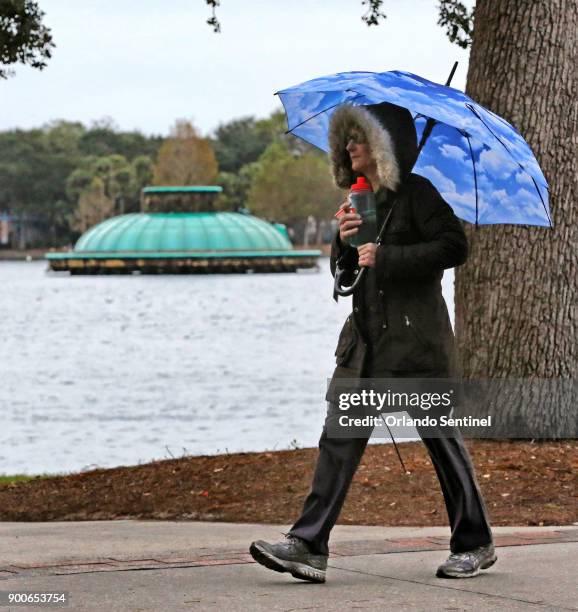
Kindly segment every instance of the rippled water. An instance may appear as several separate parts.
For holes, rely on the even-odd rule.
[[[334,368],[333,354],[338,332],[350,309],[350,299],[331,300],[332,284],[327,258],[320,260],[320,272],[257,275],[72,277],[47,273],[45,262],[0,262],[0,313],[2,322],[0,349],[0,473],[49,473],[132,464],[181,455],[315,446],[324,420],[326,380]],[[453,305],[453,274],[445,274],[443,290],[449,305]]]

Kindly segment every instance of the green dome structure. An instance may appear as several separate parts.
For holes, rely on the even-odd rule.
[[[292,250],[292,246],[287,237],[271,224],[253,216],[230,212],[201,212],[197,213],[136,213],[118,216],[107,220],[95,226],[82,235],[75,246],[75,252],[148,251],[156,252],[211,251],[285,251]]]
[[[314,267],[321,252],[314,250],[295,250],[289,240],[285,226],[268,222],[248,214],[232,212],[200,211],[196,212],[146,212],[125,214],[110,218],[90,228],[79,238],[72,251],[61,253],[49,253],[45,255],[52,270],[59,271],[67,270],[74,274],[152,273],[244,272],[251,271],[281,272]],[[173,195],[177,188],[163,188]]]

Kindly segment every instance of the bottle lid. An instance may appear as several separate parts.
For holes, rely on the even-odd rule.
[[[372,187],[371,186],[367,181],[367,179],[363,176],[359,177],[358,176],[356,183],[351,186],[351,190],[352,192],[359,191],[363,190],[372,191]]]

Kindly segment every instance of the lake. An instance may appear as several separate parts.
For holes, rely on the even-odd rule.
[[[324,398],[327,380],[334,368],[334,351],[340,328],[350,310],[350,297],[334,303],[328,258],[322,258],[318,270],[292,274],[271,274],[184,276],[70,276],[47,272],[46,262],[0,262],[1,301],[0,474],[61,473],[99,467],[131,465],[174,456],[317,446],[326,410]],[[444,275],[444,292],[453,322],[453,271]]]

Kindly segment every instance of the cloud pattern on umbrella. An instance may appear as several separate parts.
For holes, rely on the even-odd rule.
[[[341,73],[315,79],[278,92],[286,112],[289,131],[322,150],[329,151],[327,137],[330,118],[336,107],[345,103],[356,105],[375,104],[386,101],[409,109],[415,118],[419,141],[428,117],[437,121],[413,171],[430,179],[459,217],[472,223],[485,224],[506,223],[551,226],[548,202],[548,184],[529,146],[517,130],[506,121],[474,101],[459,90],[437,84],[407,72],[393,71],[384,73],[359,72]]]

